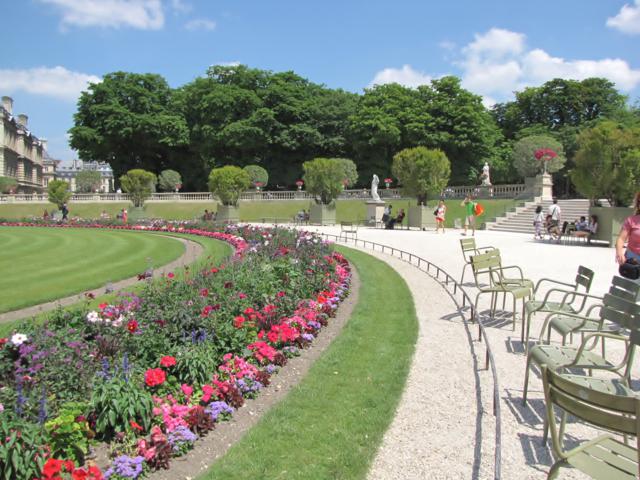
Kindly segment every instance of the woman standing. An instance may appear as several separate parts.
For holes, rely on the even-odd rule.
[[[534,240],[537,239],[543,239],[543,230],[542,230],[544,222],[544,215],[542,212],[543,209],[541,205],[538,205],[535,211],[533,220],[533,224],[535,228]]]
[[[635,196],[633,204],[634,214],[628,217],[622,225],[616,244],[616,261],[620,264],[625,263],[626,259],[632,258],[640,263],[640,191]],[[625,243],[627,244],[626,251],[624,250]]]
[[[446,212],[446,206],[443,200],[440,201],[436,210],[436,234],[441,227],[442,229],[442,233],[445,234],[445,229],[444,225]]]

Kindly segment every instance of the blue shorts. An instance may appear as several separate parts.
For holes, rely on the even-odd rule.
[[[639,262],[640,264],[640,254],[634,253],[627,249],[625,253],[625,258],[628,259],[632,258]]]

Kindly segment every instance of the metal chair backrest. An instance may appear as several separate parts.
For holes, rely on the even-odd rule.
[[[552,440],[552,445],[557,457],[566,458],[556,424],[553,406],[557,406],[566,412],[592,425],[622,434],[636,436],[638,458],[640,462],[640,397],[634,396],[623,396],[600,392],[573,382],[543,365],[541,365],[547,414]]]
[[[480,277],[487,274],[489,283],[493,287],[496,283],[496,279],[501,278],[501,272],[502,270],[500,252],[497,248],[483,253],[481,253],[471,256],[470,259],[474,276],[476,287],[481,288],[481,284]]]
[[[460,239],[460,243],[463,255],[465,262],[470,263],[470,255],[477,253],[477,249],[476,244],[474,238],[466,238],[464,239]]]
[[[640,285],[634,281],[618,276],[613,276],[612,283],[608,293],[631,302],[636,303],[640,298]]]
[[[630,302],[610,293],[604,295],[602,306],[600,310],[600,318],[614,323],[626,329],[633,330],[631,331],[640,329],[640,304]]]
[[[593,280],[594,276],[594,271],[588,268],[583,266],[579,266],[577,275],[575,279],[576,289],[581,286],[585,289],[585,293],[589,292],[592,285]]]

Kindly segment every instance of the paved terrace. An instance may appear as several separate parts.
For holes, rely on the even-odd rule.
[[[492,376],[484,367],[485,345],[478,343],[476,325],[466,327],[462,319],[463,312],[468,317],[468,310],[460,308],[441,283],[409,264],[386,254],[374,253],[392,266],[403,276],[412,291],[420,324],[420,329],[411,371],[396,417],[386,434],[369,476],[370,480],[406,479],[493,478],[495,439],[495,422],[492,412]],[[544,479],[552,462],[551,450],[541,445],[544,408],[541,380],[536,374],[531,374],[528,406],[523,407],[521,403],[526,360],[520,340],[520,318],[515,332],[511,330],[510,314],[500,321],[488,323],[488,333],[498,371],[502,417],[502,479]],[[490,245],[501,249],[504,265],[517,264],[523,268],[525,276],[534,281],[546,276],[571,283],[580,264],[596,271],[592,293],[604,294],[617,269],[612,248],[554,244],[535,242],[527,235],[498,232],[478,231],[475,236],[478,246]],[[405,250],[429,260],[459,279],[463,264],[459,241],[462,237],[460,231],[450,230],[443,234],[426,231],[387,230],[360,228],[357,237]],[[595,436],[596,432],[588,427],[573,423],[567,429],[571,441],[578,442]],[[468,268],[464,289],[475,299],[472,274]],[[340,227],[308,227],[323,233],[339,234]],[[532,335],[537,337],[543,316],[539,315],[533,322]],[[481,312],[488,307],[488,294],[479,308]],[[573,470],[565,478],[584,478]],[[608,352],[614,352],[613,345],[607,343]],[[393,299],[389,299],[389,308],[393,308]],[[637,367],[633,378],[639,378]]]

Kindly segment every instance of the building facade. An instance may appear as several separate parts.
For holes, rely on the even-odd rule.
[[[57,160],[49,157],[45,151],[45,157],[43,161],[43,172],[42,176],[43,182],[43,186],[44,190],[46,190],[50,181],[56,179],[56,173],[59,166],[62,160]]]
[[[16,193],[39,193],[43,191],[43,164],[46,148],[46,141],[38,139],[28,130],[28,116],[24,114],[13,116],[13,98],[3,95],[0,113],[0,175],[12,178],[17,181]]]
[[[80,171],[98,171],[101,176],[100,183],[97,189],[97,193],[108,193],[114,191],[114,179],[113,172],[109,164],[105,162],[84,162],[81,160],[73,160],[70,166],[66,166],[57,164],[55,171],[55,178],[68,182],[70,191],[76,193],[79,189],[75,179]]]

